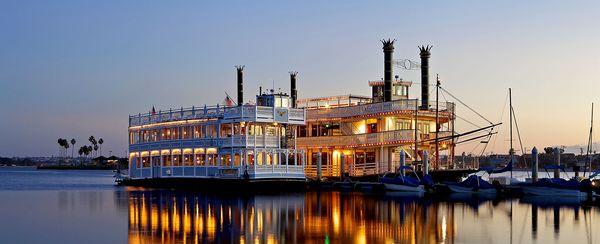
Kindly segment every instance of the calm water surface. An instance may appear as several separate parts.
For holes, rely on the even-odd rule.
[[[581,206],[571,202],[537,198],[528,198],[510,201],[498,201],[492,198],[454,195],[441,199],[398,194],[376,195],[356,193],[322,192],[258,195],[209,194],[203,193],[119,187],[113,185],[112,171],[39,171],[29,168],[0,168],[0,243],[176,243],[205,242],[251,243],[468,243],[600,243],[600,208]]]

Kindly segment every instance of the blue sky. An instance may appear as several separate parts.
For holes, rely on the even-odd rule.
[[[221,1],[217,2],[183,1],[21,1],[3,0],[0,4],[0,110],[4,116],[0,123],[0,156],[57,155],[56,138],[77,138],[82,143],[90,134],[106,140],[104,151],[124,155],[127,148],[127,115],[148,111],[153,104],[157,109],[218,103],[224,98],[224,91],[235,93],[235,64],[246,64],[246,91],[254,93],[259,85],[271,86],[272,82],[288,91],[288,70],[299,71],[299,97],[311,97],[342,94],[369,94],[366,81],[383,77],[380,38],[397,38],[395,57],[419,60],[417,45],[432,44],[431,72],[441,74],[444,87],[491,119],[500,121],[508,88],[513,87],[513,98],[525,146],[569,145],[585,143],[589,127],[589,107],[592,102],[599,103],[597,70],[600,66],[600,35],[597,30],[600,4],[593,1],[427,1]],[[503,131],[492,147],[493,152],[507,151],[507,136]],[[419,81],[418,71],[404,71],[396,69],[396,73],[406,79]],[[464,110],[464,117],[483,124]],[[464,123],[458,127],[465,130],[470,128]],[[418,96],[418,86],[410,91]],[[472,148],[464,146],[461,150],[469,152]]]

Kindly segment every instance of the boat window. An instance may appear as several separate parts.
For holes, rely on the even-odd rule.
[[[173,166],[182,166],[182,155],[180,154],[178,155],[173,155],[172,159],[173,163]]]
[[[356,151],[355,154],[356,165],[357,164],[364,164],[365,162],[365,154],[364,152],[360,152]]]
[[[202,126],[200,125],[198,125],[193,127],[194,129],[194,138],[201,138],[203,135],[202,130]]]
[[[170,154],[166,154],[165,156],[164,152],[162,156],[163,166],[171,166],[171,156]]]
[[[184,149],[183,152],[183,165],[186,166],[193,166],[193,153],[192,149]]]
[[[221,166],[231,166],[231,154],[222,154],[221,157]]]
[[[150,167],[150,156],[149,152],[141,152],[141,157],[142,167]]]
[[[159,131],[157,129],[153,129],[155,130],[152,130],[151,137],[151,141],[155,142],[158,141],[159,141]]]
[[[246,164],[250,165],[254,165],[255,161],[255,157],[254,156],[253,151],[248,151],[248,156],[247,154],[248,162]]]
[[[408,130],[412,129],[412,122],[409,120],[401,119],[397,119],[396,122],[396,130]]]
[[[190,126],[185,126],[183,127],[182,128],[183,131],[182,134],[183,139],[188,139],[192,138],[192,127]]]
[[[241,155],[238,153],[237,152],[234,156],[233,165],[235,166],[239,166],[241,163]]]
[[[274,99],[275,97],[275,103],[274,107],[281,107],[282,105],[282,98],[280,97],[275,96]]]
[[[257,151],[256,154],[256,164],[258,165],[262,165],[264,164],[263,159],[264,153],[260,151]]]
[[[299,126],[298,128],[298,132],[297,137],[306,137],[307,135],[307,133],[306,126]]]
[[[220,125],[220,136],[223,137],[228,137],[232,135],[232,129],[231,124],[230,124],[225,123]]]
[[[196,159],[196,163],[195,161],[196,166],[204,166],[205,164],[205,152],[203,148],[196,148],[194,151],[194,152]]]
[[[285,108],[289,107],[289,98],[285,97],[282,98],[282,102],[281,106],[283,107],[287,107]]]
[[[269,136],[276,136],[277,134],[277,128],[278,127],[269,125],[267,126],[266,127],[266,135]]]
[[[373,151],[367,151],[365,154],[365,162],[368,163],[375,163],[376,159],[375,152]]]
[[[206,134],[205,137],[210,138],[216,138],[217,133],[216,132],[216,125],[214,124],[204,125],[205,129]]]
[[[216,160],[217,155],[215,154],[207,154],[206,160],[208,161],[206,162],[208,166],[216,166],[217,162],[217,158]]]

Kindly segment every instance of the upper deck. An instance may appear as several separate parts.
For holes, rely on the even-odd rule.
[[[404,99],[387,102],[369,103],[363,103],[341,102],[337,100],[324,100],[326,99],[316,102],[317,106],[306,107],[306,117],[308,121],[354,118],[361,118],[382,115],[390,115],[402,113],[407,113],[414,114],[415,111],[418,111],[418,115],[435,115],[435,103],[429,103],[432,104],[429,109],[425,110],[420,109],[421,103],[419,99]],[[440,102],[438,105],[439,115],[443,117],[449,117],[453,116],[455,107],[454,103],[448,102]]]
[[[245,105],[241,106],[229,106],[197,107],[174,109],[170,109],[166,111],[153,112],[129,116],[129,127],[148,125],[158,123],[198,119],[219,119],[225,122],[266,122],[290,124],[303,125],[305,122],[305,110],[300,108],[274,107],[250,105]]]

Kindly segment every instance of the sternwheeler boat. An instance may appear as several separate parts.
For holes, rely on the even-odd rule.
[[[161,187],[185,187],[211,189],[231,188],[237,190],[259,186],[267,189],[284,188],[291,186],[304,187],[306,180],[304,169],[305,151],[295,147],[295,135],[299,125],[305,125],[305,110],[296,107],[295,85],[293,82],[291,96],[271,90],[267,93],[259,92],[256,98],[256,104],[245,103],[243,99],[243,66],[237,66],[238,101],[236,105],[228,95],[223,105],[196,107],[156,111],[154,108],[148,113],[129,116],[129,169],[127,177],[121,177],[117,180],[123,185]]]

